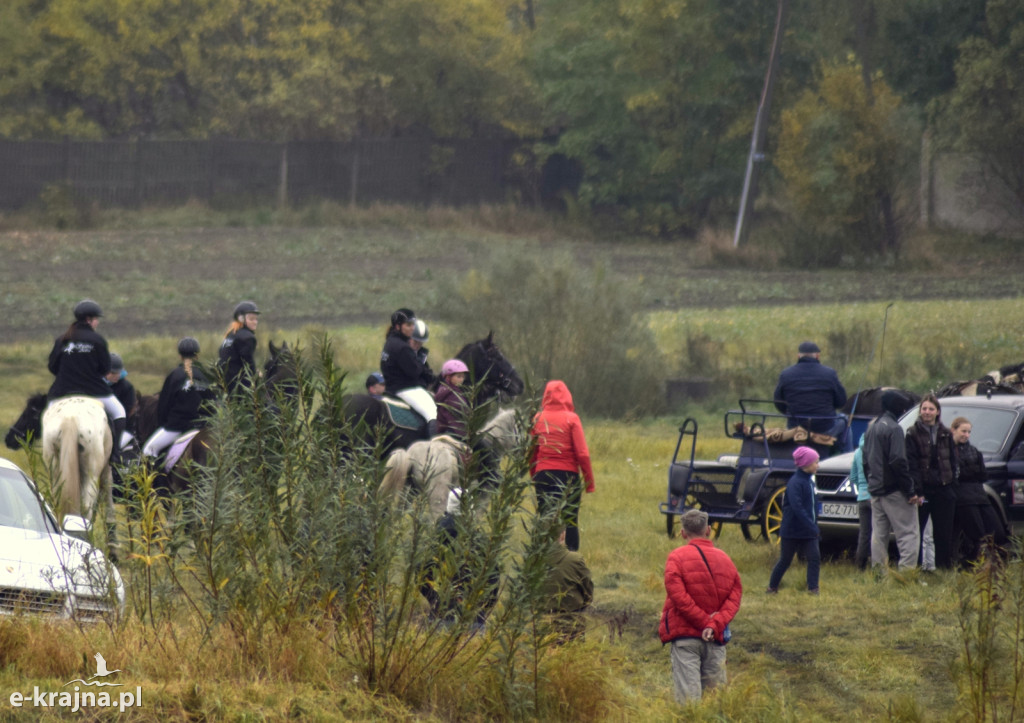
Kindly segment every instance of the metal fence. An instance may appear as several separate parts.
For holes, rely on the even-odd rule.
[[[64,184],[79,198],[108,206],[134,207],[151,204],[179,203],[191,199],[208,201],[229,200],[300,203],[319,198],[356,204],[380,201],[403,203],[458,205],[505,201],[510,194],[510,159],[520,142],[508,139],[422,139],[382,138],[335,142],[294,141],[285,143],[225,140],[139,141],[0,141],[0,208],[15,209],[31,203],[51,184]]]

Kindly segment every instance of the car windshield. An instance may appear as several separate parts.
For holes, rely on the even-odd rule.
[[[39,502],[24,475],[19,471],[0,467],[0,525],[45,533],[49,531]]]
[[[947,426],[958,417],[964,417],[971,422],[972,428],[970,443],[986,456],[995,456],[1001,451],[1008,436],[1011,432],[1017,415],[1013,410],[963,405],[947,398],[942,400],[941,420]],[[905,430],[910,428],[918,417],[918,408],[916,407],[900,420],[901,427]]]

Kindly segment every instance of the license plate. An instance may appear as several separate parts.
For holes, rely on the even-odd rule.
[[[822,503],[821,516],[834,518],[859,519],[859,512],[857,504],[847,503]]]

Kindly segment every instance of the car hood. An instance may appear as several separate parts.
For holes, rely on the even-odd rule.
[[[0,588],[64,593],[83,598],[108,598],[111,590],[115,592],[119,608],[123,605],[124,596],[123,582],[117,570],[99,550],[82,540],[58,533],[44,533],[18,528],[0,526]]]
[[[835,474],[843,473],[848,474],[852,466],[852,460],[855,453],[851,452],[830,457],[819,462],[818,473]]]

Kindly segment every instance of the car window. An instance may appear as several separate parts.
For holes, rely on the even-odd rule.
[[[948,427],[951,422],[958,417],[965,417],[971,422],[972,430],[970,442],[985,455],[992,456],[999,454],[1012,431],[1017,415],[1013,410],[962,405],[948,399],[942,399],[941,420]],[[917,419],[919,409],[915,408],[900,420],[901,427],[905,430],[910,428]]]
[[[38,500],[24,477],[19,471],[0,468],[0,525],[29,530],[42,533],[48,532],[46,521]]]

